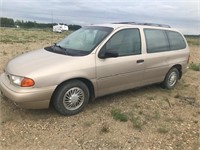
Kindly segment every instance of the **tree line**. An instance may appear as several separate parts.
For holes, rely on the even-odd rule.
[[[57,23],[38,23],[35,21],[31,21],[15,20],[11,18],[1,17],[0,18],[0,27],[13,27],[28,28],[51,28],[55,25],[57,25]],[[67,25],[70,31],[71,30],[76,30],[82,27],[79,25]],[[64,23],[59,23],[62,24]]]

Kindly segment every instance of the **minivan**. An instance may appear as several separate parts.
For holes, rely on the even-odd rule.
[[[60,114],[67,115],[73,115],[78,113],[83,110],[86,105],[89,101],[101,96],[125,90],[143,86],[155,83],[161,83],[166,89],[173,89],[177,82],[187,70],[187,64],[189,60],[189,49],[185,38],[180,32],[166,25],[146,23],[124,22],[116,23],[86,26],[74,32],[55,44],[44,48],[26,53],[9,61],[0,77],[0,87],[1,93],[13,101],[19,107],[31,109],[39,109],[48,108],[51,103]]]

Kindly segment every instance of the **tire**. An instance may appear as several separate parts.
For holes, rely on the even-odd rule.
[[[53,96],[53,103],[54,107],[60,114],[65,115],[74,115],[82,111],[87,104],[89,100],[90,95],[88,87],[81,81],[79,80],[72,80],[60,85],[56,90]]]
[[[173,89],[175,86],[179,78],[180,73],[179,72],[177,68],[171,68],[168,72],[163,83],[164,88],[169,89]]]

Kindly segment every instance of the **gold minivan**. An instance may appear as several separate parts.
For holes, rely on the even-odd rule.
[[[189,49],[186,41],[183,35],[179,32],[166,25],[128,22],[86,26],[74,32],[54,45],[30,52],[17,57],[8,62],[0,78],[0,87],[1,93],[13,101],[19,106],[23,108],[36,109],[48,108],[51,102],[59,113],[66,115],[73,115],[82,111],[89,101],[101,96],[133,88],[156,83],[163,83],[164,87],[168,89],[173,88],[182,75],[186,70],[189,57]]]

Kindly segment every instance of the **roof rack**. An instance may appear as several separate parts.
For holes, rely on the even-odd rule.
[[[141,25],[154,26],[159,27],[172,28],[168,25],[163,24],[149,23],[145,23],[131,22],[119,22],[115,23],[112,24],[128,24],[137,25]]]

